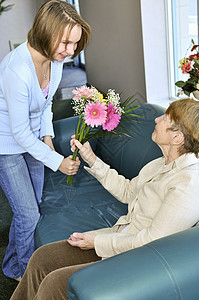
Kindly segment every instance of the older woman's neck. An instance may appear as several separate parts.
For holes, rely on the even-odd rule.
[[[165,158],[165,163],[166,165],[175,160],[180,156],[179,152],[177,147],[173,147],[171,146],[165,149],[162,149],[163,155]]]

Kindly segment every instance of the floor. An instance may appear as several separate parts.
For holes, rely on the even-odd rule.
[[[77,87],[79,87],[83,85],[86,85],[87,81],[86,72],[82,69],[69,64],[65,64],[63,70],[62,80],[61,81],[57,91],[56,92],[54,96],[54,100],[61,100],[70,99],[74,96],[72,92],[73,89]]]

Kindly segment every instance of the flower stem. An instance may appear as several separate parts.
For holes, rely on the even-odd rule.
[[[79,142],[83,142],[82,141],[84,137],[84,133],[86,126],[84,119],[82,120],[81,116],[79,118],[78,128],[77,126],[76,134],[76,138]],[[73,182],[73,175],[68,175],[67,178],[67,184],[72,186]],[[73,160],[75,161],[78,153],[79,152],[79,148],[78,150],[77,146],[73,154],[72,159]],[[82,122],[81,124],[81,119],[82,121]],[[80,127],[81,125],[81,129]]]
[[[72,186],[73,182],[73,175],[68,175],[67,178],[67,184]],[[78,150],[80,149],[76,148],[73,154],[72,159],[73,160],[75,161],[78,153],[80,151]]]

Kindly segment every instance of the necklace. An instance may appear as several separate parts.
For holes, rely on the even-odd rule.
[[[49,65],[48,63],[46,69],[45,74],[42,69],[43,68],[41,68],[38,60],[36,58],[37,66],[40,72],[43,76],[44,81],[45,80],[49,79],[47,77],[48,74],[46,73],[48,73]]]
[[[43,79],[46,80],[47,80],[47,78],[46,74],[42,72],[43,75]],[[46,68],[46,72],[47,74],[47,70]]]
[[[49,66],[50,65],[47,65],[45,73],[44,73],[42,69],[40,67],[40,72],[42,73],[44,81],[45,80],[47,80],[47,74]]]
[[[42,66],[37,58],[38,54],[38,51],[33,48],[29,45],[29,44],[28,42],[27,46],[29,50],[32,57],[33,62],[35,67],[35,71],[36,69],[38,70],[41,75],[42,73],[43,80],[47,80],[48,78],[48,74],[50,66],[49,62],[47,60],[47,64],[45,72],[44,73],[41,66]]]

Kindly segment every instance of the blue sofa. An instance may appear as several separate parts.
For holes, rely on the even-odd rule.
[[[67,291],[69,300],[155,300],[198,300],[199,298],[199,239],[199,226],[194,227],[184,231],[152,242],[139,248],[132,250],[123,253],[99,262],[84,268],[76,272],[69,278]]]
[[[68,299],[73,300],[77,299],[84,300],[155,300],[171,300],[175,299],[192,300],[199,300],[199,291],[198,287],[199,277],[199,245],[198,236],[199,226],[155,241],[144,246],[96,263],[74,273],[68,280]],[[121,215],[127,213],[127,207],[112,196],[89,174],[83,169],[83,161],[71,187],[66,185],[67,177],[60,172],[54,172],[45,168],[45,180],[42,203],[40,207],[41,216],[36,229],[35,236],[36,247],[40,247],[45,244],[67,238],[75,231],[82,232],[104,227],[112,226]],[[132,139],[109,137],[96,139],[91,142],[93,148],[98,156],[127,178],[131,178],[137,175],[140,169],[148,162],[162,155],[160,149],[152,142],[151,137],[155,124],[154,119],[165,112],[164,108],[159,106],[145,103],[137,110],[138,114],[143,115],[143,119],[128,125],[133,132]],[[69,143],[70,137],[75,131],[78,119],[77,117],[70,117],[54,122],[55,138],[54,144],[57,151],[67,156],[71,153]]]
[[[70,234],[76,231],[82,232],[99,228],[112,226],[122,214],[126,214],[127,210],[127,206],[118,201],[103,188],[99,182],[88,173],[84,168],[85,163],[82,162],[77,175],[73,177],[73,186],[66,185],[67,177],[59,171],[54,172],[45,167],[45,179],[43,193],[43,200],[40,206],[40,210],[41,216],[36,229],[35,236],[36,248],[48,243],[68,238]],[[137,110],[137,114],[144,116],[142,119],[135,118],[135,122],[126,124],[134,133],[131,138],[105,137],[91,140],[92,147],[96,154],[121,174],[130,179],[137,175],[141,168],[150,161],[158,157],[162,154],[159,148],[151,139],[151,134],[154,129],[154,119],[158,116],[164,113],[164,109],[160,106],[148,104],[144,104]],[[55,137],[54,144],[56,150],[66,156],[71,154],[70,146],[69,142],[72,134],[74,134],[78,121],[78,117],[69,117],[54,122]]]

